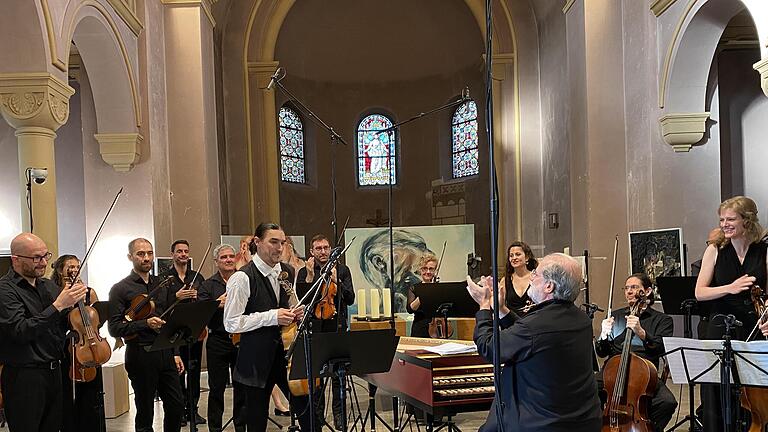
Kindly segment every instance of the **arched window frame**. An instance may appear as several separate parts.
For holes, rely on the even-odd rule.
[[[281,181],[290,183],[301,184],[306,184],[307,180],[306,175],[306,151],[305,144],[304,123],[302,118],[298,112],[287,104],[282,106],[278,112],[279,145]],[[293,139],[300,141],[295,145],[289,145],[289,141]]]
[[[366,171],[373,165],[378,165],[382,163],[389,167],[389,181],[391,181],[393,186],[398,184],[398,160],[399,146],[396,131],[392,130],[384,133],[378,133],[375,131],[386,129],[392,126],[394,123],[391,117],[386,114],[379,112],[372,112],[362,117],[357,124],[356,131],[356,142],[357,182],[359,187],[366,187],[389,186],[386,174],[382,174],[379,178],[365,178]],[[381,144],[381,137],[385,137],[389,145],[389,155],[376,155],[372,156],[366,147],[369,142],[372,142],[374,137],[378,137]],[[369,129],[368,123],[372,118],[382,124],[374,129]],[[387,147],[377,149],[379,152]]]
[[[479,174],[479,146],[477,105],[472,99],[458,106],[454,112],[451,123],[451,139],[452,147],[451,151],[452,159],[452,178],[461,178],[473,176]]]

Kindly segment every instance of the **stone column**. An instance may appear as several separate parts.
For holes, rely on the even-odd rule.
[[[214,272],[210,256],[207,263],[200,262],[209,241],[216,245],[220,242],[221,229],[217,140],[216,130],[213,49],[213,27],[215,23],[210,13],[210,0],[184,1],[162,0],[165,6],[164,15],[165,40],[168,148],[168,171],[171,199],[171,218],[170,235],[172,239],[185,239],[189,241],[196,268],[201,268],[208,274]],[[155,250],[169,253],[169,244],[158,244]]]
[[[18,142],[18,150],[20,185],[20,196],[22,212],[22,224],[25,231],[30,231],[30,221],[26,199],[26,168],[48,168],[47,181],[41,185],[32,182],[33,232],[43,239],[54,256],[58,254],[58,235],[56,198],[56,172],[54,150],[55,131],[67,121],[69,113],[69,99],[74,93],[74,89],[64,82],[48,73],[19,73],[15,74],[0,74],[0,112],[5,120],[15,129]]]

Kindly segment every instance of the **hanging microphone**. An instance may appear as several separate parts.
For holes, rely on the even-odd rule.
[[[266,88],[267,90],[271,90],[274,86],[277,81],[279,76],[283,70],[283,68],[282,67],[278,67],[275,72],[271,77],[270,81],[267,87]]]

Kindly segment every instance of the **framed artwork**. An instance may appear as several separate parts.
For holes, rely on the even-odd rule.
[[[685,276],[682,236],[682,228],[665,229],[631,232],[629,234],[630,267],[632,273],[642,272],[647,274],[655,284],[656,277],[663,276]]]
[[[173,257],[155,257],[154,262],[153,271],[153,275],[157,276],[161,274],[170,269],[173,265]],[[188,267],[189,270],[194,270],[193,259],[189,256]]]

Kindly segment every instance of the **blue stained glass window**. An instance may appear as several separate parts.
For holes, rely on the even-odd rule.
[[[390,180],[393,185],[397,183],[396,172],[397,148],[395,131],[377,132],[393,126],[392,121],[384,115],[378,114],[371,114],[362,119],[358,125],[357,130],[358,176],[359,186],[387,185]]]
[[[453,177],[458,178],[479,174],[478,130],[477,113],[477,107],[474,101],[470,100],[459,106],[454,113],[452,120],[452,157]]]
[[[304,143],[303,122],[297,113],[289,107],[283,106],[279,112],[279,133],[280,147],[281,177],[282,181],[297,183],[305,183],[305,164]]]

